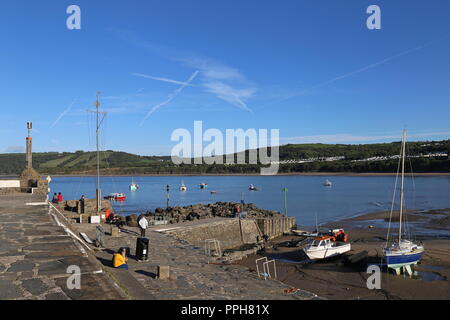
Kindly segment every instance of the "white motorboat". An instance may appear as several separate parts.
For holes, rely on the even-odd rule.
[[[328,258],[341,255],[351,250],[351,244],[343,242],[333,241],[335,238],[331,236],[326,236],[320,237],[314,239],[308,247],[303,250],[310,260],[316,260]]]
[[[184,192],[187,191],[187,188],[185,184],[184,183],[183,181],[180,187],[180,191]]]
[[[138,190],[139,188],[139,186],[135,183],[134,182],[130,185],[129,189],[130,187],[130,191],[134,192]]]

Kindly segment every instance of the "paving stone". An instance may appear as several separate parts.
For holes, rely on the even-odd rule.
[[[0,280],[0,300],[9,300],[16,299],[24,296],[22,292],[18,286],[12,283],[12,281],[4,280]]]
[[[6,210],[0,210],[0,300],[7,299],[41,299],[45,294],[45,299],[54,300],[67,300],[68,296],[63,291],[66,286],[66,281],[69,276],[66,272],[69,265],[78,265],[82,268],[82,272],[91,272],[100,270],[100,266],[96,263],[83,256],[79,249],[61,227],[57,226],[48,214],[48,207],[44,206],[36,208],[26,207],[25,202],[43,202],[42,197],[27,195],[21,195],[17,197],[0,197],[0,202]],[[82,275],[82,281],[85,285],[71,298],[96,299],[101,296],[109,300],[123,298],[109,278],[101,275]]]
[[[40,295],[44,293],[48,290],[48,287],[44,284],[42,280],[37,278],[35,279],[30,279],[22,281],[22,286],[33,295]]]
[[[59,261],[49,261],[51,262],[46,262],[39,265],[38,270],[38,275],[55,276],[62,276],[67,275],[68,277],[67,270],[67,266],[61,262]]]
[[[18,280],[24,280],[29,279],[34,277],[34,272],[32,271],[28,271],[26,272],[21,272],[17,277]]]
[[[116,290],[111,290],[111,287],[109,287],[109,283],[103,274],[88,274],[86,275],[82,275],[81,282],[81,289],[79,290],[75,289],[71,290],[67,287],[67,278],[59,278],[55,280],[57,284],[71,300],[117,300],[122,298]]]
[[[63,293],[59,293],[59,292],[57,293],[51,293],[46,295],[45,298],[47,300],[69,300],[69,298]]]
[[[35,264],[33,263],[21,261],[13,264],[11,266],[8,270],[8,272],[18,272],[31,271],[35,266]]]

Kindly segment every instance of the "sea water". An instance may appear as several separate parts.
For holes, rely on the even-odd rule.
[[[287,215],[296,217],[299,224],[303,226],[315,226],[317,216],[319,224],[372,212],[390,210],[396,177],[386,176],[212,176],[147,176],[137,177],[111,176],[101,178],[101,188],[104,195],[117,192],[127,194],[127,200],[122,203],[114,203],[114,208],[117,213],[124,215],[149,211],[159,207],[166,208],[166,185],[170,184],[170,206],[186,206],[200,203],[229,202],[255,203],[260,208],[285,212],[283,188],[287,188]],[[431,176],[425,177],[406,178],[405,196],[408,209],[422,210],[450,208],[450,177]],[[89,198],[95,198],[96,177],[53,177],[50,186],[52,192],[62,192],[65,200],[72,199],[77,200],[83,195]],[[128,189],[132,181],[139,185],[139,190],[132,192]],[[333,182],[333,187],[326,187],[322,184],[327,179]],[[178,187],[183,183],[188,187],[187,192],[181,192]],[[249,184],[255,185],[260,191],[248,191]],[[208,183],[207,189],[200,189],[200,183]],[[211,191],[218,192],[211,195]]]

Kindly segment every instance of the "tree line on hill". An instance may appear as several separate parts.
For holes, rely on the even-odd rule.
[[[354,145],[306,144],[292,144],[281,146],[279,150],[280,160],[319,159],[315,161],[302,163],[284,163],[280,165],[279,173],[326,172],[385,173],[395,173],[398,166],[398,160],[392,159],[381,161],[353,161],[379,157],[397,156],[400,152],[400,142],[393,143]],[[171,161],[171,157],[142,156],[109,150],[101,152],[100,165],[103,174],[127,174],[131,175],[144,174],[259,174],[262,164],[237,164],[233,165],[219,164],[186,164],[176,165]],[[33,154],[33,166],[43,174],[94,174],[96,167],[96,152],[89,152],[77,151],[73,153],[61,153],[53,152]],[[450,161],[448,157],[418,157],[408,159],[408,165],[412,166],[414,172],[450,172]],[[416,156],[440,153],[450,154],[450,140],[443,141],[423,142],[412,142],[407,145],[407,155]],[[17,175],[25,168],[25,154],[0,154],[0,175]],[[345,157],[345,159],[336,161],[323,161],[328,157]],[[247,151],[244,154],[247,163],[251,152]],[[270,154],[270,150],[261,150]],[[237,154],[233,154],[234,158],[237,159]]]

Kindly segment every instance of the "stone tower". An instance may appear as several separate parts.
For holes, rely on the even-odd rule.
[[[40,194],[45,196],[48,192],[48,183],[46,180],[42,180],[39,173],[33,168],[32,157],[32,139],[31,135],[32,123],[28,122],[27,124],[28,134],[26,138],[26,167],[23,171],[20,177],[20,183],[22,192]]]

